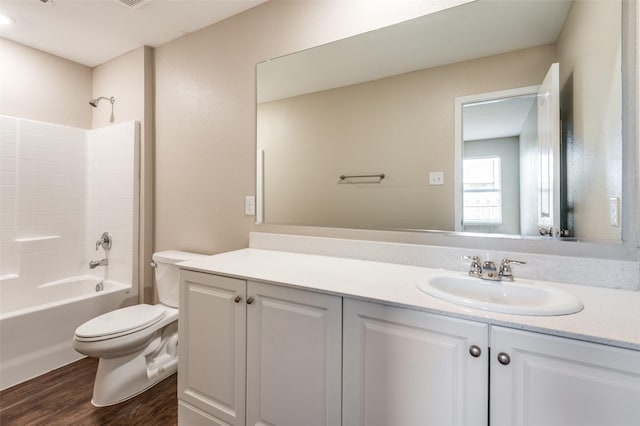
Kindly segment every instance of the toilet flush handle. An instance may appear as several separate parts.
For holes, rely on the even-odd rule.
[[[150,266],[155,269],[156,267],[157,269],[157,265],[153,260],[151,263],[150,261]]]

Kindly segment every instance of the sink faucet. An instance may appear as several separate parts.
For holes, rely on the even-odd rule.
[[[502,279],[498,272],[495,262],[487,260],[487,261],[483,262],[482,266],[482,270],[480,278],[485,280],[498,281]]]
[[[492,281],[505,281],[512,282],[514,279],[510,265],[513,264],[523,265],[527,262],[508,259],[503,259],[499,267],[496,266],[495,262],[489,260],[482,262],[478,256],[464,256],[465,259],[471,260],[470,268],[468,274],[470,276]]]
[[[89,267],[90,269],[94,269],[99,266],[107,266],[108,264],[108,259],[103,259],[98,261],[92,260],[89,263]]]

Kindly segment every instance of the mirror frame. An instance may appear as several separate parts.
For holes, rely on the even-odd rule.
[[[525,253],[635,261],[640,260],[640,256],[638,232],[640,228],[639,180],[640,158],[638,154],[639,111],[640,101],[638,89],[640,73],[639,66],[639,15],[640,7],[635,0],[622,0],[622,6],[622,145],[622,172],[621,241],[605,241],[538,237],[484,234],[464,232],[412,229],[390,230],[376,230],[289,225],[279,225],[263,223],[259,220],[254,224],[254,231],[259,232],[336,238],[369,240],[465,248],[476,250],[487,250]],[[256,128],[256,169],[257,177],[261,175],[259,152],[257,152],[257,125]],[[262,190],[256,178],[256,194],[261,196]],[[258,212],[261,208],[262,200],[258,197]]]

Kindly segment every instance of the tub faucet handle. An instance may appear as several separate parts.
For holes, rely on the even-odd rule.
[[[99,248],[101,246],[105,251],[111,249],[112,245],[112,237],[110,233],[108,232],[103,232],[103,233],[100,238],[100,239],[97,240],[95,248],[97,252]]]

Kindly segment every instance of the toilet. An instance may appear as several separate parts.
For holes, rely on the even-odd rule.
[[[73,338],[73,346],[75,350],[87,356],[100,358],[94,385],[92,404],[98,407],[113,405],[129,399],[148,389],[177,371],[179,284],[179,270],[174,264],[205,255],[172,250],[154,253],[153,257],[158,295],[160,303],[155,305],[141,304],[123,308],[101,315],[86,322],[78,327]]]

